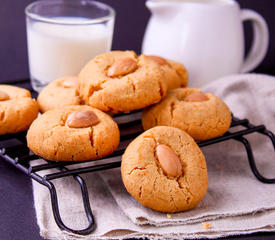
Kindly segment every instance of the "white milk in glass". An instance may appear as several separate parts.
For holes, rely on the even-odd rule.
[[[54,80],[67,75],[78,75],[82,67],[90,60],[97,55],[110,50],[112,39],[112,27],[106,26],[102,24],[78,25],[54,24],[42,22],[34,22],[27,28],[28,45],[29,63],[31,78],[36,82],[40,82],[40,85],[45,85]],[[62,20],[81,21],[81,18],[62,18]]]

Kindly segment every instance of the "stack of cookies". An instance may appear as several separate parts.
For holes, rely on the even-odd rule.
[[[179,63],[156,56],[137,55],[132,51],[112,51],[98,56],[88,62],[77,76],[67,76],[53,82],[44,88],[35,102],[25,90],[4,85],[0,86],[0,134],[15,133],[29,128],[27,135],[28,147],[36,154],[44,158],[55,161],[79,161],[99,159],[110,154],[119,146],[120,135],[117,123],[110,117],[118,113],[129,113],[135,110],[144,109],[142,113],[142,125],[146,131],[130,143],[122,157],[121,173],[124,184],[129,193],[142,204],[158,211],[167,212],[177,212],[187,210],[196,206],[206,193],[208,182],[207,169],[204,156],[195,141],[207,140],[224,134],[229,128],[231,121],[230,111],[224,102],[212,94],[208,93],[204,94],[201,90],[187,88],[188,76],[186,69]],[[9,128],[10,118],[19,123]],[[38,106],[42,115],[37,118]],[[21,111],[15,108],[22,103]],[[17,105],[12,101],[18,101]]]

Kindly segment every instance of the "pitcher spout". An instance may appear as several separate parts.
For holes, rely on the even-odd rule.
[[[147,0],[145,4],[146,4],[146,6],[151,12],[153,14],[159,15],[159,14],[163,15],[172,14],[176,11],[177,7],[178,4],[175,4],[175,2],[167,0],[165,1],[151,0]]]

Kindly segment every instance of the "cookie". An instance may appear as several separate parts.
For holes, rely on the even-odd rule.
[[[123,182],[128,192],[139,202],[145,206],[158,211],[173,213],[188,210],[194,208],[201,200],[207,191],[208,181],[208,177],[207,168],[204,156],[200,149],[191,137],[186,133],[177,128],[163,126],[159,126],[150,129],[143,133],[130,143],[122,157],[121,172]]]
[[[158,64],[143,55],[138,57],[136,55],[134,51],[112,51],[98,56],[89,62],[81,71],[79,75],[79,94],[86,104],[106,112],[118,113],[121,112],[130,112],[134,110],[140,109],[160,101],[167,91],[164,74],[162,70]]]
[[[17,133],[26,130],[31,124],[38,114],[38,105],[35,99],[32,99],[29,91],[25,89],[8,85],[0,85],[0,135]]]
[[[118,126],[110,116],[97,109],[87,106],[80,106],[69,106],[48,111],[43,114],[34,121],[30,127],[27,134],[27,143],[29,148],[37,155],[49,160],[60,161],[81,161],[97,159],[110,154],[115,150],[119,143],[119,133]]]
[[[177,89],[169,90],[164,99],[159,103],[144,110],[142,114],[142,124],[145,130],[158,125],[167,126],[171,126],[179,128],[185,131],[195,139],[200,141],[209,139],[223,135],[229,128],[231,123],[231,114],[230,110],[222,100],[210,93],[203,94],[200,89],[188,88],[179,88]]]
[[[40,111],[43,113],[49,110],[50,110],[70,105],[79,105],[81,104],[81,100],[78,94],[77,87],[78,82],[78,78],[73,76],[67,76],[52,82],[45,87],[39,94],[37,99],[39,106]]]
[[[171,89],[183,87],[187,87],[188,81],[188,73],[184,66],[182,64],[175,61],[163,58],[159,56],[149,55],[151,56],[146,56],[157,63],[158,63],[164,72],[165,76],[166,83],[168,87],[168,89]]]

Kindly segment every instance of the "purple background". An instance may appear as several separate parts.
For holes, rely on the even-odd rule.
[[[0,82],[4,82],[9,81],[27,78],[29,77],[28,67],[25,27],[24,7],[34,1],[28,0],[1,0],[0,5],[0,69]],[[101,1],[113,6],[117,13],[113,44],[113,49],[122,50],[131,49],[140,52],[141,45],[145,28],[150,15],[144,4],[145,0],[115,0],[113,1],[103,0]],[[250,8],[255,10],[261,14],[268,22],[270,33],[270,44],[267,56],[259,67],[254,71],[264,73],[275,74],[274,62],[275,58],[275,47],[273,43],[275,42],[275,20],[274,16],[275,0],[238,0],[242,8]],[[247,42],[246,47],[250,46],[251,42],[251,28],[250,24],[245,24]]]

